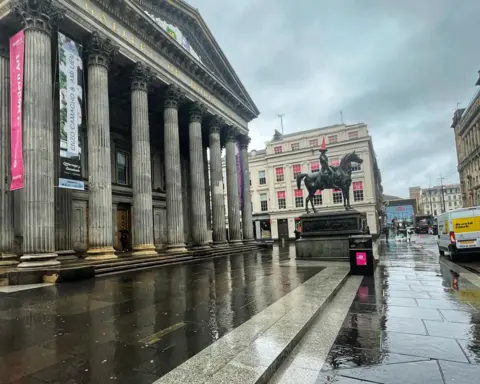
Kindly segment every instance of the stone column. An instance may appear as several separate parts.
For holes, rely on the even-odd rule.
[[[52,29],[63,19],[65,11],[54,4],[52,0],[44,0],[32,1],[21,0],[12,3],[12,13],[21,19],[25,33],[24,84],[23,97],[23,150],[24,162],[23,215],[23,255],[19,267],[38,267],[59,265],[55,251],[55,222],[54,183],[53,108]]]
[[[183,96],[180,89],[174,85],[170,85],[166,90],[164,104],[164,149],[165,155],[166,189],[167,229],[167,243],[166,251],[171,253],[182,252],[186,252],[184,241],[184,228],[180,160],[180,146],[178,116],[178,110],[179,104]]]
[[[9,265],[14,265],[18,264],[15,254],[13,253],[14,239],[13,192],[9,191],[9,184],[10,156],[10,115],[9,111],[10,105],[9,100],[10,96],[9,73],[9,53],[8,40],[5,38],[4,44],[0,45],[0,266]]]
[[[227,127],[226,146],[226,164],[228,209],[229,235],[231,244],[241,243],[240,212],[238,188],[238,178],[236,158],[236,143],[238,131],[234,126]]]
[[[207,150],[208,148],[208,144],[206,144],[203,148],[203,158],[205,186],[205,194],[206,210],[207,226],[207,230],[211,230],[212,228],[211,219],[211,215],[210,192],[210,183],[209,170]]]
[[[151,163],[148,106],[148,86],[155,77],[151,69],[141,63],[136,63],[132,74],[131,95],[132,121],[132,148],[133,170],[132,169],[133,180],[133,255],[156,256],[153,234],[153,215],[152,192]]]
[[[203,158],[202,128],[201,122],[207,108],[201,103],[196,102],[191,104],[188,111],[189,117],[189,155],[190,167],[189,171],[190,181],[191,222],[192,236],[192,243],[195,248],[208,248],[207,220],[206,213],[205,182],[205,178]]]
[[[112,173],[110,139],[108,76],[109,67],[113,58],[118,52],[118,47],[114,46],[110,40],[101,37],[95,30],[91,35],[86,45],[86,49],[88,61],[88,112],[87,116],[88,142],[88,167],[89,177],[88,181],[89,197],[88,213],[89,245],[86,259],[92,260],[116,258],[115,251],[113,247],[112,228],[112,198],[111,177]]]
[[[251,140],[248,136],[245,135],[240,137],[240,154],[242,166],[243,178],[243,197],[244,199],[242,213],[242,220],[243,238],[244,242],[249,242],[254,241],[252,210],[251,194],[250,189],[250,176],[248,160],[248,146]]]
[[[228,245],[226,238],[225,208],[224,203],[223,182],[222,161],[221,154],[220,133],[221,129],[224,124],[223,120],[216,116],[214,116],[209,122],[209,137],[210,159],[210,186],[212,205],[212,224],[213,234],[212,234],[214,246],[223,246]]]

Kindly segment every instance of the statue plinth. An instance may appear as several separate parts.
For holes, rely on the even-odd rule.
[[[342,211],[325,211],[316,213],[304,214],[300,218],[302,229],[300,237],[295,243],[296,249],[296,258],[300,259],[348,261],[348,238],[352,235],[359,235],[365,233],[366,223],[366,214],[355,210]]]

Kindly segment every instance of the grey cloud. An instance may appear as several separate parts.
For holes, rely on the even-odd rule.
[[[372,135],[383,178],[385,192],[397,195],[407,195],[409,185],[419,184],[427,187],[430,176],[434,182],[440,172],[450,177],[449,182],[457,179],[453,132],[450,128],[451,118],[457,102],[465,106],[473,95],[476,72],[480,67],[480,51],[478,45],[480,4],[478,0],[395,1],[391,0],[342,0],[330,1],[308,0],[297,2],[282,0],[246,0],[239,2],[216,0],[189,0],[201,13],[262,113],[259,118],[251,123],[252,147],[262,148],[278,123],[277,112],[285,113],[286,132],[312,128],[339,122],[339,111],[343,110],[347,123],[366,122]]]

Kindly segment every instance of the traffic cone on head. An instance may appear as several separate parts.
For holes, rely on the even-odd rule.
[[[320,149],[320,151],[326,151],[327,149],[325,139],[325,137],[323,137]]]

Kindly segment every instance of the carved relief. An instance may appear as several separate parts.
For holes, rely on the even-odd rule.
[[[168,86],[165,92],[164,103],[164,107],[165,109],[170,108],[178,109],[179,105],[183,100],[185,96],[181,90],[178,86],[172,84]]]
[[[147,91],[149,86],[155,79],[155,75],[150,67],[141,62],[137,62],[134,67],[132,71],[131,80],[132,81],[131,86],[131,90],[142,90]]]
[[[11,0],[11,8],[12,14],[21,20],[23,26],[26,30],[33,29],[41,31],[48,34],[50,36],[53,28],[57,26],[63,19],[65,15],[65,9],[54,3],[53,0]]]
[[[203,117],[206,112],[206,107],[203,103],[195,102],[190,105],[188,112],[189,114],[189,121],[192,122],[201,122]]]
[[[108,69],[113,59],[119,52],[119,47],[113,44],[109,38],[105,38],[101,37],[97,31],[93,31],[90,36],[86,43],[86,51],[88,59],[88,65],[102,65]]]

